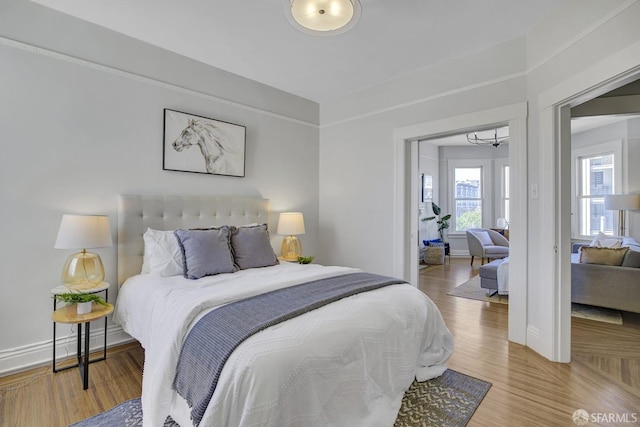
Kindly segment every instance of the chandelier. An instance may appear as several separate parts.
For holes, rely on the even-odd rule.
[[[478,134],[481,132],[475,132],[466,134],[467,141],[472,144],[483,146],[492,146],[496,148],[500,146],[503,143],[508,142],[509,138],[508,134],[503,136],[498,136],[498,129],[495,129],[492,131],[486,131],[484,136]],[[492,134],[488,133],[492,132]],[[508,133],[508,127],[507,130]]]
[[[291,25],[295,28],[308,34],[326,36],[344,33],[353,27],[359,19],[361,14],[361,8],[359,0],[284,0],[284,10],[285,16]]]

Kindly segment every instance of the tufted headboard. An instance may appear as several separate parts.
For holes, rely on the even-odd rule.
[[[148,227],[159,230],[169,230],[181,228],[194,228],[227,225],[243,225],[253,223],[269,223],[268,199],[254,198],[242,198],[199,196],[155,196],[121,195],[119,199],[118,212],[118,284],[121,285],[127,278],[140,273],[143,258],[144,246],[143,235]]]

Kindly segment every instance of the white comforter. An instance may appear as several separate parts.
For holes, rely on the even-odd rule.
[[[404,392],[415,378],[422,381],[442,374],[446,368],[445,363],[453,349],[453,339],[434,303],[420,291],[408,284],[394,285],[349,297],[267,329],[251,337],[239,346],[225,365],[201,426],[390,426],[394,423]],[[183,427],[191,425],[187,403],[171,389],[181,345],[192,323],[212,308],[256,294],[316,279],[360,271],[355,269],[284,263],[278,266],[247,270],[190,281],[178,276],[163,278],[146,275],[131,277],[120,290],[113,319],[122,325],[125,331],[140,341],[145,350],[142,400],[144,427],[160,426],[169,414]]]
[[[501,295],[509,295],[509,257],[504,258],[502,263],[498,266],[496,276],[497,274],[498,294]]]

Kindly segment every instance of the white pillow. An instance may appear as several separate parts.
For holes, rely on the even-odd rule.
[[[614,238],[609,238],[611,239],[602,239],[598,240],[596,246],[594,247],[607,248],[618,248],[622,247],[622,241],[619,240]]]
[[[183,275],[183,264],[182,253],[177,239],[173,230],[164,231],[148,228],[143,236],[145,248],[141,273],[146,274],[158,275],[164,277],[179,275]]]
[[[618,236],[612,236],[606,235],[600,231],[593,239],[589,246],[596,247],[606,247],[613,248],[620,247],[623,238]],[[619,245],[616,245],[616,241],[620,243]]]
[[[474,233],[478,238],[484,247],[485,246],[490,246],[494,245],[493,241],[491,237],[487,231],[476,231],[478,232],[474,232]]]

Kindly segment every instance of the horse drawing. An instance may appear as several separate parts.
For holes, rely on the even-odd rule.
[[[196,119],[190,119],[186,128],[184,128],[179,137],[172,143],[172,147],[179,153],[184,149],[197,145],[204,158],[207,173],[216,174],[233,175],[240,176],[244,175],[242,168],[242,160],[243,154],[233,147],[232,141],[226,133],[220,128],[213,124],[204,122]]]

